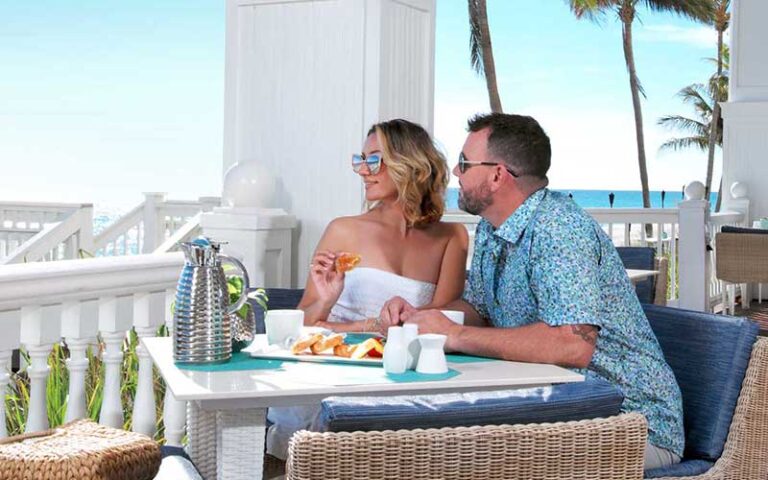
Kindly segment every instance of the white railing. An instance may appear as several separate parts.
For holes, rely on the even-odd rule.
[[[121,400],[120,370],[123,359],[123,343],[132,328],[140,338],[155,336],[159,326],[165,323],[171,329],[170,307],[183,260],[182,253],[170,253],[9,265],[0,269],[0,355],[0,361],[5,368],[14,349],[24,348],[31,360],[27,372],[30,379],[30,393],[26,432],[48,428],[46,409],[46,386],[49,372],[48,359],[54,345],[63,342],[68,348],[69,389],[66,420],[82,418],[86,415],[85,375],[88,364],[86,350],[99,336],[105,347],[103,358],[105,369],[103,399],[99,416],[100,423],[121,428],[124,418]],[[151,359],[143,348],[138,347],[139,366],[136,392],[133,404],[132,429],[152,436],[156,429],[155,400]],[[180,445],[185,423],[185,405],[175,400],[167,390],[164,407],[165,436],[169,445]],[[0,437],[6,436],[5,401],[0,403]],[[0,391],[5,392],[10,378],[4,367],[0,372]]]
[[[186,201],[166,200],[166,193],[145,193],[144,201],[94,237],[94,253],[98,256],[113,256],[155,252],[169,238],[200,212],[212,210],[221,200],[217,197],[202,197],[196,201]],[[194,230],[194,224],[187,229]]]
[[[92,249],[93,208],[91,204],[26,203],[0,202],[0,265],[6,264],[79,258],[81,251]]]
[[[198,213],[192,217],[172,234],[161,244],[157,247],[153,253],[167,253],[179,250],[178,245],[182,242],[188,241],[202,234],[202,228],[200,224],[200,218],[202,213]]]

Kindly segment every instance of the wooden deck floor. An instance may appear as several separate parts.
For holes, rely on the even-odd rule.
[[[746,316],[755,321],[760,325],[760,334],[764,336],[768,336],[768,300],[764,299],[762,303],[758,303],[755,301],[751,302],[749,310],[744,310],[739,306],[737,306],[735,314],[738,316]]]

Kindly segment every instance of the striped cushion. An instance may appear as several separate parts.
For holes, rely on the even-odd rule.
[[[604,380],[589,380],[584,382],[561,384],[547,387],[472,393],[385,397],[330,397],[323,400],[321,414],[315,428],[319,431],[362,431],[452,427],[461,426],[535,423],[577,420],[611,416],[619,413],[623,397],[617,388]]]

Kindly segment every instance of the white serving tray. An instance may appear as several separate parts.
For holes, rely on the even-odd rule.
[[[292,353],[290,350],[278,347],[274,345],[268,346],[266,340],[266,335],[257,335],[254,341],[250,346],[242,350],[247,353],[252,357],[275,360],[283,360],[303,362],[344,364],[356,365],[383,366],[383,359],[367,357],[360,359],[355,359],[333,355],[330,350],[319,354],[313,354],[308,351],[297,354]],[[360,343],[367,337],[378,337],[378,335],[368,334],[348,334],[356,337],[354,343]]]

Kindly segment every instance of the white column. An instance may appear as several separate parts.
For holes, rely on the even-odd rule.
[[[707,218],[709,209],[709,202],[703,199],[704,195],[704,186],[699,182],[693,182],[686,187],[686,200],[679,203],[679,250],[678,254],[679,268],[679,307],[692,310],[707,311],[709,306],[708,295],[708,286],[709,278],[707,270],[706,253],[707,240],[706,235]]]
[[[296,226],[296,218],[280,209],[252,209],[217,207],[213,212],[205,213],[201,216],[201,225],[204,235],[217,240],[224,240],[228,243],[223,248],[224,252],[242,261],[248,271],[251,287],[276,287],[289,288],[292,284],[291,246],[293,242],[293,233]]]
[[[41,306],[29,306],[21,308],[21,341],[24,345],[30,358],[31,364],[27,371],[30,379],[30,395],[28,415],[25,432],[32,432],[47,429],[49,424],[47,416],[46,397],[47,378],[49,373],[48,358],[54,343],[59,342],[61,328],[60,319],[49,310],[45,311]]]
[[[165,225],[161,214],[162,206],[166,199],[166,193],[152,192],[144,192],[145,197],[143,213],[143,223],[144,227],[143,234],[143,238],[142,253],[151,253],[164,241],[165,235]]]
[[[85,381],[88,364],[86,353],[89,343],[92,343],[97,333],[98,325],[96,316],[83,311],[80,302],[75,301],[62,304],[62,332],[71,356],[67,361],[69,372],[69,381],[68,400],[66,418],[67,422],[87,417]]]
[[[726,206],[733,197],[727,187],[735,182],[743,182],[749,186],[751,203],[751,217],[746,220],[749,225],[753,219],[768,216],[768,191],[765,187],[765,180],[768,176],[768,84],[768,64],[765,53],[765,47],[768,43],[768,29],[764,28],[768,20],[768,3],[764,0],[736,0],[732,3],[731,36],[731,52],[729,101],[722,105],[724,122],[723,170],[724,202]]]
[[[184,434],[184,429],[187,412],[186,402],[176,400],[170,389],[166,387],[164,401],[163,412],[164,434],[166,440],[166,444],[172,446],[181,446],[181,440]],[[175,290],[170,289],[165,292],[164,310],[166,326],[170,337],[173,338],[173,319],[171,313],[171,306],[175,297]]]
[[[360,150],[368,129],[374,122],[400,117],[418,122],[431,132],[433,121],[435,0],[249,0],[227,0],[225,75],[224,172],[235,163],[256,162],[274,178],[275,194],[270,202],[259,207],[280,208],[296,216],[301,225],[300,236],[294,242],[294,285],[304,285],[313,250],[326,226],[335,217],[360,213],[363,203],[363,185],[349,167],[351,153]]]
[[[124,420],[121,398],[121,377],[120,370],[123,358],[122,346],[127,331],[130,327],[130,319],[122,318],[118,315],[117,298],[111,296],[99,298],[98,315],[99,330],[106,348],[103,357],[105,372],[103,399],[98,423],[116,428],[122,428]]]

